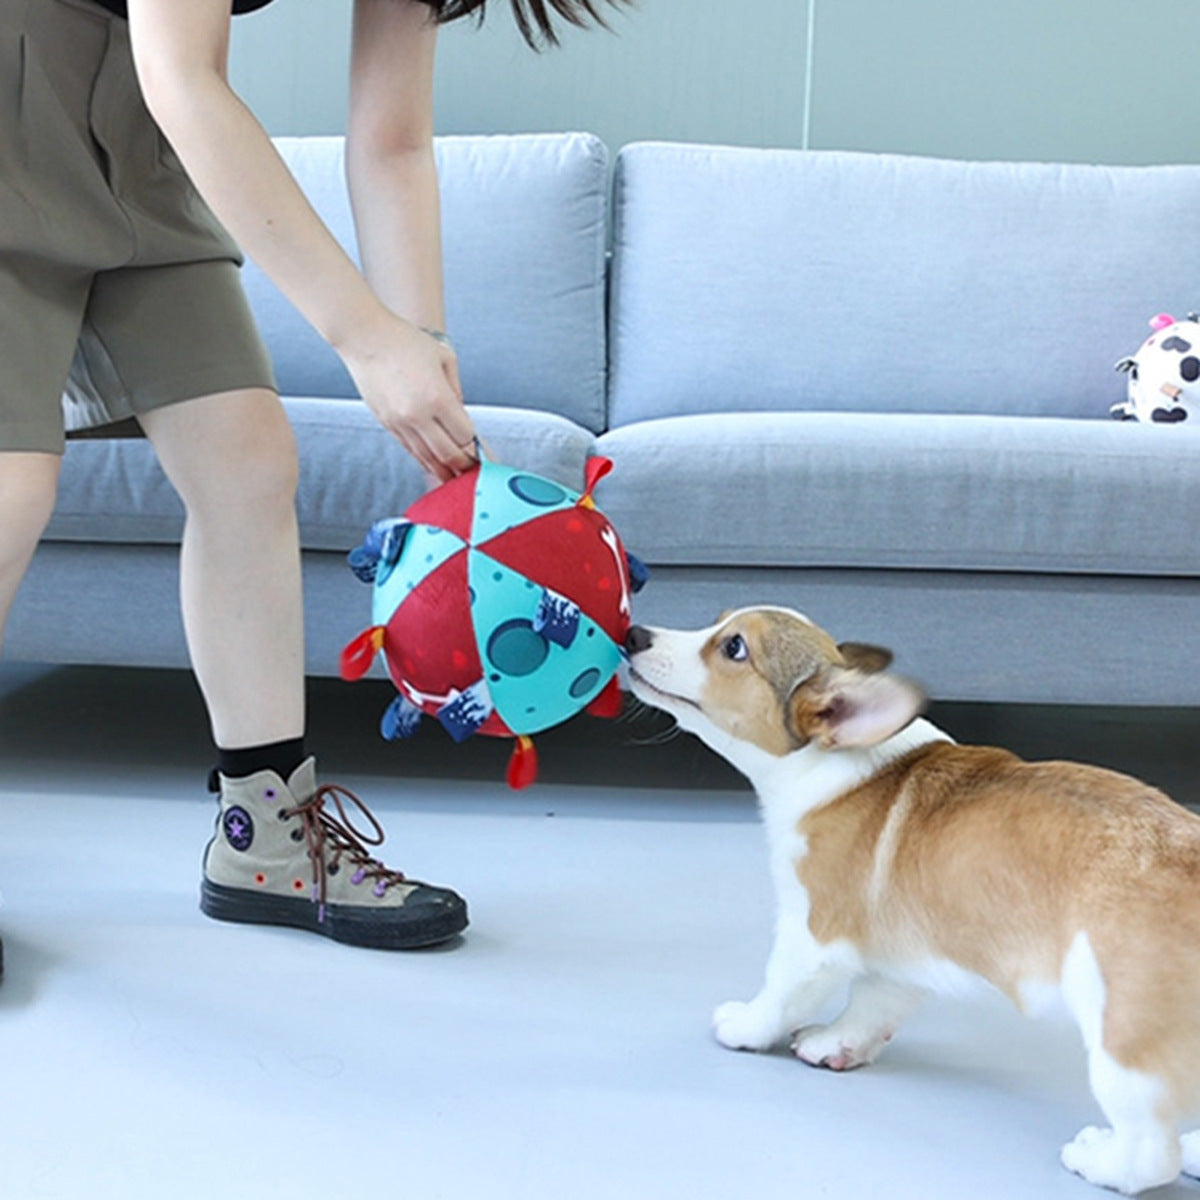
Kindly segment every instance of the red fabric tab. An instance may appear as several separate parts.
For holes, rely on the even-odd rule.
[[[519,790],[531,785],[536,781],[538,773],[538,758],[535,746],[529,738],[522,736],[517,738],[507,769],[507,782],[509,787],[515,790]]]
[[[603,456],[592,456],[587,461],[585,471],[585,485],[584,496],[590,496],[596,485],[613,470],[614,465],[611,459]]]
[[[343,679],[351,682],[361,679],[368,671],[383,642],[384,629],[379,625],[362,632],[341,650],[340,673]]]

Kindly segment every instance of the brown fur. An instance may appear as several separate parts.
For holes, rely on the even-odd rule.
[[[1104,1031],[1105,1048],[1122,1065],[1164,1077],[1181,1107],[1194,1104],[1200,1073],[1200,1024],[1194,1017],[1200,998],[1200,820],[1154,789],[1111,771],[1064,762],[1028,763],[1003,750],[938,743],[920,748],[802,820],[808,851],[796,870],[810,897],[812,932],[823,943],[845,938],[881,958],[947,959],[988,979],[1020,1005],[1022,984],[1058,982],[1064,955],[1079,930],[1087,931],[1108,992]],[[887,822],[895,816],[902,820],[883,847],[888,861],[879,862]]]

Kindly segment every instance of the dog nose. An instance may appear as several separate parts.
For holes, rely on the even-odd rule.
[[[631,655],[649,649],[653,642],[653,637],[650,630],[640,626],[634,625],[628,631],[625,641],[625,648]]]

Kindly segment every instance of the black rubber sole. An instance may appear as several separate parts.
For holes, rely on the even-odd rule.
[[[345,944],[377,949],[413,949],[437,945],[459,935],[468,925],[467,905],[457,894],[438,891],[446,899],[439,903],[417,903],[397,909],[374,909],[332,904],[326,905],[324,921],[319,920],[319,907],[309,899],[277,896],[228,887],[203,879],[200,906],[205,914],[215,919],[230,922],[284,926],[306,930]]]

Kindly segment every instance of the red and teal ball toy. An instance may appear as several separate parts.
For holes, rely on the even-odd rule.
[[[377,521],[349,561],[357,576],[373,586],[372,625],[342,650],[342,677],[361,679],[379,654],[399,694],[384,715],[381,730],[389,740],[414,734],[423,713],[435,717],[458,742],[475,733],[517,739],[507,776],[511,787],[524,787],[536,779],[537,759],[530,736],[585,710],[610,718],[621,711],[621,697],[616,678],[631,620],[631,596],[645,581],[645,568],[625,550],[612,525],[590,498],[593,488],[613,466],[608,459],[590,458],[582,495],[546,478],[488,461],[426,494],[400,518]]]

